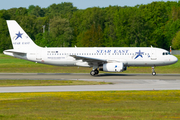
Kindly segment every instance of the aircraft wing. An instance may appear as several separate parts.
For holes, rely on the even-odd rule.
[[[82,60],[84,62],[88,62],[90,64],[96,63],[100,64],[107,63],[107,60],[105,59],[100,59],[87,57],[74,55],[69,55],[72,57],[73,57],[77,60]]]

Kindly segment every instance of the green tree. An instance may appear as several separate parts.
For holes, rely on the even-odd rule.
[[[73,4],[69,2],[63,2],[60,4],[53,4],[48,7],[46,11],[46,16],[51,16],[52,19],[54,16],[61,16],[62,18],[66,17],[64,18],[71,18],[72,15],[74,11],[77,11],[77,8],[73,6]]]
[[[10,15],[8,11],[4,10],[0,10],[0,18],[7,20],[11,19],[10,18]]]
[[[29,5],[28,13],[29,15],[33,15],[37,17],[44,17],[45,13],[44,9],[42,9],[38,6],[35,6],[31,5],[30,7]]]
[[[17,15],[16,14],[17,8],[10,8],[12,9],[8,9],[7,12],[9,13],[10,17],[10,19],[16,19]]]
[[[115,12],[114,20],[115,30],[117,38],[118,39],[114,40],[114,42],[115,46],[120,47],[130,46],[130,41],[129,43],[130,39],[128,37],[128,32],[130,28],[130,20],[129,20],[132,15],[135,14],[136,8],[132,9],[134,8],[126,7],[128,8],[123,8]]]
[[[0,31],[0,52],[2,52],[7,49],[11,49],[12,48],[12,44],[9,36],[8,29],[6,23],[6,21],[4,19],[0,18],[0,26],[1,24]]]
[[[79,35],[83,36],[87,34],[85,34],[88,30],[92,29],[92,25],[94,25],[95,28],[98,28],[99,25],[102,31],[102,33],[105,27],[104,23],[105,19],[104,20],[105,13],[103,9],[96,7],[92,7],[94,8],[89,8],[85,10],[80,10],[75,12],[70,20],[71,26],[74,27],[74,35],[75,37],[73,41],[73,44],[80,44],[78,39],[80,39],[77,37],[81,37]],[[103,44],[103,43],[104,42],[100,43]]]
[[[104,34],[104,46],[108,47],[112,47],[116,46],[115,40],[116,41],[117,39],[116,32],[115,27],[116,29],[114,22],[114,15],[115,17],[114,13],[115,13],[119,10],[123,8],[116,6],[110,6],[104,9],[105,13],[105,20],[104,25],[105,23]]]
[[[79,41],[77,45],[81,47],[100,47],[102,46],[103,38],[103,33],[101,28],[99,25],[96,29],[95,25],[92,25],[90,29],[83,33],[78,36],[78,41]]]
[[[58,17],[54,17],[54,18],[50,20],[50,35],[52,36],[52,40],[50,40],[51,42],[50,41],[51,46],[58,47],[58,46],[65,47],[71,46],[71,41],[73,38],[73,29],[70,27],[69,20],[68,20],[64,18]]]
[[[21,16],[19,15],[24,16],[28,14],[28,10],[25,8],[21,7],[17,9],[16,10],[16,15],[18,15]]]
[[[172,48],[178,50],[180,50],[180,31],[178,31],[175,36],[173,40],[172,41]]]

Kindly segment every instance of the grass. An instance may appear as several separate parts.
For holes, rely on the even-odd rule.
[[[69,67],[55,66],[40,64],[28,61],[15,58],[6,55],[0,54],[0,73],[89,73],[92,69],[93,68],[75,67]],[[177,63],[172,65],[166,66],[157,67],[155,68],[157,73],[180,73],[180,61],[177,62]],[[151,67],[130,67],[123,73],[151,73]],[[180,60],[180,55],[176,55],[176,57]]]
[[[110,92],[61,92],[39,93],[0,93],[0,120],[22,120],[26,119],[33,120],[77,120],[111,120],[109,119],[116,120],[122,119],[133,120],[142,120],[163,119],[167,120],[180,119],[180,91],[112,91]]]
[[[0,80],[0,87],[5,87],[9,86],[7,87],[23,86],[58,86],[73,85],[100,85],[107,84],[111,84],[113,83],[103,82],[89,81],[73,80]]]

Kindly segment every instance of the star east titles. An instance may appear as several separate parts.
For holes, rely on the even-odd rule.
[[[130,51],[128,50],[97,50],[96,54],[97,53],[108,53],[106,54],[115,53],[128,53]]]
[[[22,45],[20,44],[25,45],[29,44],[28,45],[31,43],[29,42],[13,42],[14,45]]]

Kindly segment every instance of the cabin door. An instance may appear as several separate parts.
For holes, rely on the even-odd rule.
[[[157,60],[156,52],[157,51],[152,49],[151,52],[151,60]]]

